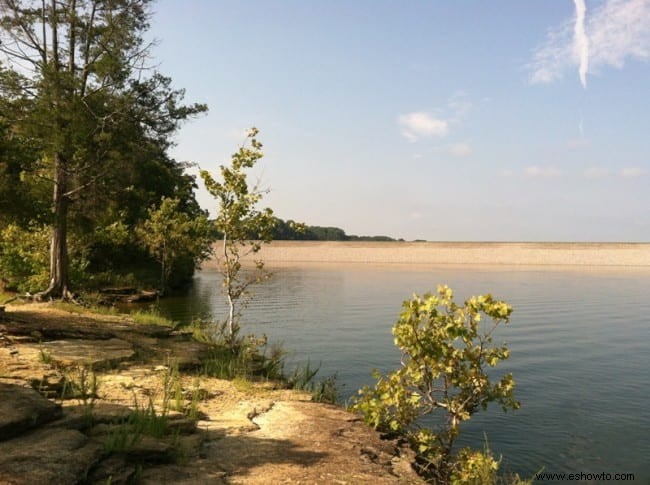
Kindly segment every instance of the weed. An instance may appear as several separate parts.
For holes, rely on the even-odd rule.
[[[337,404],[339,400],[340,396],[339,388],[337,384],[337,375],[336,373],[316,383],[315,383],[311,391],[312,393],[313,401],[331,404]]]
[[[87,366],[80,366],[70,370],[63,371],[63,385],[59,395],[61,400],[70,399],[78,399],[83,409],[86,422],[90,425],[93,420],[93,412],[99,389],[99,381],[96,372]]]
[[[186,415],[191,419],[196,421],[200,418],[199,413],[198,404],[202,397],[200,386],[200,381],[198,378],[194,378],[193,387],[191,393],[191,398],[188,409],[186,411]]]
[[[51,354],[42,348],[39,351],[39,359],[41,363],[48,365],[52,364],[52,359]]]
[[[320,365],[312,369],[309,358],[303,366],[297,366],[294,370],[292,376],[287,379],[287,384],[290,388],[300,390],[311,391],[313,386],[313,380],[320,369]]]
[[[235,377],[232,381],[233,386],[239,391],[246,393],[251,393],[254,391],[255,387],[253,382],[245,378],[241,377]]]
[[[147,406],[141,408],[137,406],[125,419],[122,423],[108,434],[105,443],[105,450],[110,453],[118,453],[127,452],[142,440],[143,436],[150,436],[159,439],[166,437],[168,434],[168,418],[166,414],[157,414],[151,398]]]
[[[173,321],[161,315],[159,311],[154,307],[152,307],[147,310],[139,310],[130,314],[134,322],[138,324],[144,324],[165,326],[172,327],[175,325]]]
[[[183,396],[182,381],[179,371],[178,364],[174,362],[167,365],[162,375],[162,383],[163,401],[162,406],[164,415],[170,410],[182,411],[184,402]]]
[[[304,365],[295,367],[292,376],[287,379],[286,383],[289,388],[311,392],[313,401],[334,404],[338,403],[339,395],[339,390],[336,383],[337,377],[336,373],[320,381],[315,381],[315,378],[320,369],[320,365],[315,368],[312,367],[309,358]]]

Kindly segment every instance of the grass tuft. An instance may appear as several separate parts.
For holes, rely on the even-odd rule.
[[[138,324],[151,325],[156,325],[172,327],[175,325],[173,321],[168,318],[161,315],[159,311],[153,307],[147,310],[138,310],[130,314],[134,322]]]

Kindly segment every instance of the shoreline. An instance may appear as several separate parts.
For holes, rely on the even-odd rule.
[[[0,483],[97,483],[141,481],[145,483],[210,483],[218,484],[315,483],[327,482],[344,483],[426,483],[413,471],[414,453],[396,440],[384,440],[380,433],[365,425],[362,420],[342,407],[319,402],[310,391],[292,389],[280,378],[276,381],[246,374],[225,379],[206,370],[212,358],[211,347],[167,326],[137,323],[126,314],[104,315],[87,310],[76,314],[44,302],[10,305],[0,317]],[[367,448],[378,458],[369,461]]]
[[[650,267],[650,243],[606,243],[524,242],[390,242],[358,241],[274,241],[266,245],[253,257],[242,258],[242,262],[251,262],[255,259],[260,259],[270,266],[278,266],[325,263],[400,264],[427,265],[479,265],[520,266],[578,266],[582,267],[599,266]],[[203,270],[216,268],[216,261],[212,258],[202,265]]]

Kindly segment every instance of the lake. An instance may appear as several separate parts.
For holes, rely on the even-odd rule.
[[[521,409],[505,415],[497,405],[476,415],[462,429],[460,444],[482,447],[485,434],[495,455],[503,454],[502,468],[528,477],[543,467],[545,472],[631,473],[646,483],[650,477],[650,269],[549,267],[373,265],[305,265],[277,269],[269,282],[254,288],[253,299],[243,314],[242,333],[266,333],[271,341],[280,341],[289,352],[288,371],[297,362],[321,363],[321,378],[337,372],[344,399],[356,393],[357,388],[373,383],[370,373],[374,367],[384,372],[397,367],[400,356],[393,345],[390,331],[400,311],[402,301],[416,292],[434,291],[438,283],[449,284],[460,302],[470,295],[488,293],[515,306],[510,325],[499,330],[494,342],[507,341],[512,356],[497,369],[513,373]],[[161,313],[185,323],[193,318],[225,318],[226,314],[218,272],[199,272],[187,297],[161,300]]]

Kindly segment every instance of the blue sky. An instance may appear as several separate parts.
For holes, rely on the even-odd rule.
[[[342,227],[349,234],[383,234],[408,239],[490,241],[650,241],[650,0],[457,1],[307,0],[222,1],[210,0],[158,0],[150,34],[160,41],[152,53],[162,72],[187,91],[186,100],[208,103],[209,114],[182,127],[173,154],[178,160],[190,160],[213,172],[235,151],[247,127],[258,126],[266,154],[254,175],[271,191],[264,200],[281,218]],[[198,197],[205,208],[214,206],[203,190]]]

